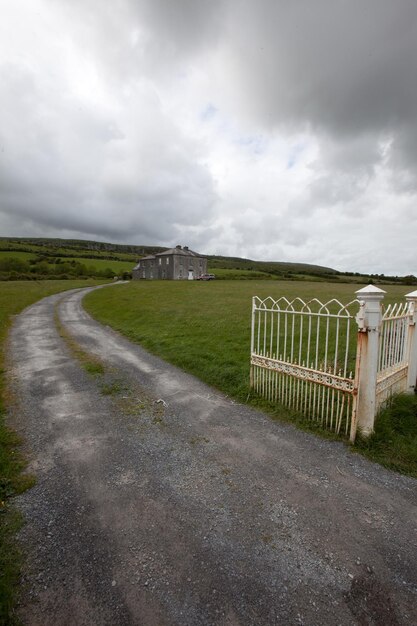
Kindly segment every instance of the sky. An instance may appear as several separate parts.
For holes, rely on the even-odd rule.
[[[264,260],[314,263],[339,270],[396,275],[417,274],[417,4],[416,0],[131,0],[0,0],[0,236],[73,238],[170,247],[181,243],[199,252]]]

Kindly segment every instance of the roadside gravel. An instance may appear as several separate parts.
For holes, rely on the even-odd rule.
[[[19,497],[19,505],[28,520],[20,536],[28,556],[19,613],[24,624],[185,624],[189,625],[332,624],[417,624],[417,480],[395,474],[352,454],[343,444],[327,441],[274,422],[261,413],[238,404],[92,320],[81,307],[84,290],[49,297],[27,309],[17,318],[10,336],[10,379],[16,401],[10,415],[14,427],[25,436],[30,456],[30,471],[37,475],[37,486]],[[85,372],[58,331],[54,314],[56,305],[61,325],[82,349],[105,364],[105,374],[93,377]]]

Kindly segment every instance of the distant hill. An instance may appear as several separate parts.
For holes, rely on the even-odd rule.
[[[154,254],[162,251],[166,248],[155,246],[147,246],[116,244],[111,243],[86,240],[43,238],[0,237],[0,251],[5,250],[13,251],[30,252],[41,254],[57,256],[81,256],[84,258],[119,258],[119,260],[134,256],[135,259],[148,254]]]
[[[0,280],[26,278],[65,278],[94,276],[98,278],[110,278],[114,276],[123,276],[128,278],[133,267],[141,257],[163,251],[166,247],[154,246],[118,244],[88,240],[41,238],[0,237]],[[216,274],[217,279],[258,279],[338,281],[360,283],[375,282],[379,284],[397,282],[413,285],[417,283],[415,276],[399,277],[388,277],[381,275],[369,275],[350,272],[342,273],[328,267],[304,263],[260,261],[237,257],[207,255],[209,272]]]
[[[303,263],[278,262],[262,261],[255,261],[248,259],[236,257],[214,256],[208,256],[210,268],[235,269],[259,271],[277,275],[288,274],[306,274],[322,276],[323,275],[336,275],[341,273],[331,268]]]
[[[0,251],[10,251],[34,253],[49,256],[79,256],[83,258],[105,258],[123,260],[134,257],[136,259],[149,254],[156,254],[166,249],[165,247],[137,245],[118,244],[85,240],[37,238],[0,237]],[[209,264],[213,268],[254,270],[268,272],[289,272],[293,273],[308,272],[319,274],[338,274],[336,270],[330,268],[302,263],[270,262],[256,261],[244,258],[208,255]]]
[[[156,246],[131,245],[85,240],[40,238],[0,237],[0,251],[17,252],[24,252],[46,256],[61,257],[79,257],[89,259],[130,260],[134,262],[142,256],[159,253],[167,248]],[[208,255],[209,264],[212,268],[253,270],[269,273],[295,273],[338,274],[336,270],[330,268],[302,263],[270,262],[256,261],[244,258]]]

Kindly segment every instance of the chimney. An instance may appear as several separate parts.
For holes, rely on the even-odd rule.
[[[182,250],[181,249],[181,245],[176,245],[176,249]]]
[[[189,250],[188,246],[184,246],[183,249],[183,250],[188,251]]]

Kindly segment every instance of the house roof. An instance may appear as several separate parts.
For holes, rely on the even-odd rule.
[[[149,255],[145,257],[142,257],[137,264],[133,269],[134,270],[140,269],[140,262],[144,260],[154,260],[156,257],[153,255]]]
[[[177,248],[171,248],[157,254],[156,256],[161,256],[174,255],[172,254],[186,256],[199,257],[206,258],[202,255],[198,253],[187,248],[175,247]]]
[[[145,260],[155,260],[157,257],[173,255],[178,255],[190,257],[206,258],[205,256],[191,250],[187,247],[183,248],[184,247],[176,246],[178,247],[168,249],[162,252],[155,255],[148,255],[140,259],[138,263],[133,269],[140,269],[140,262]]]

